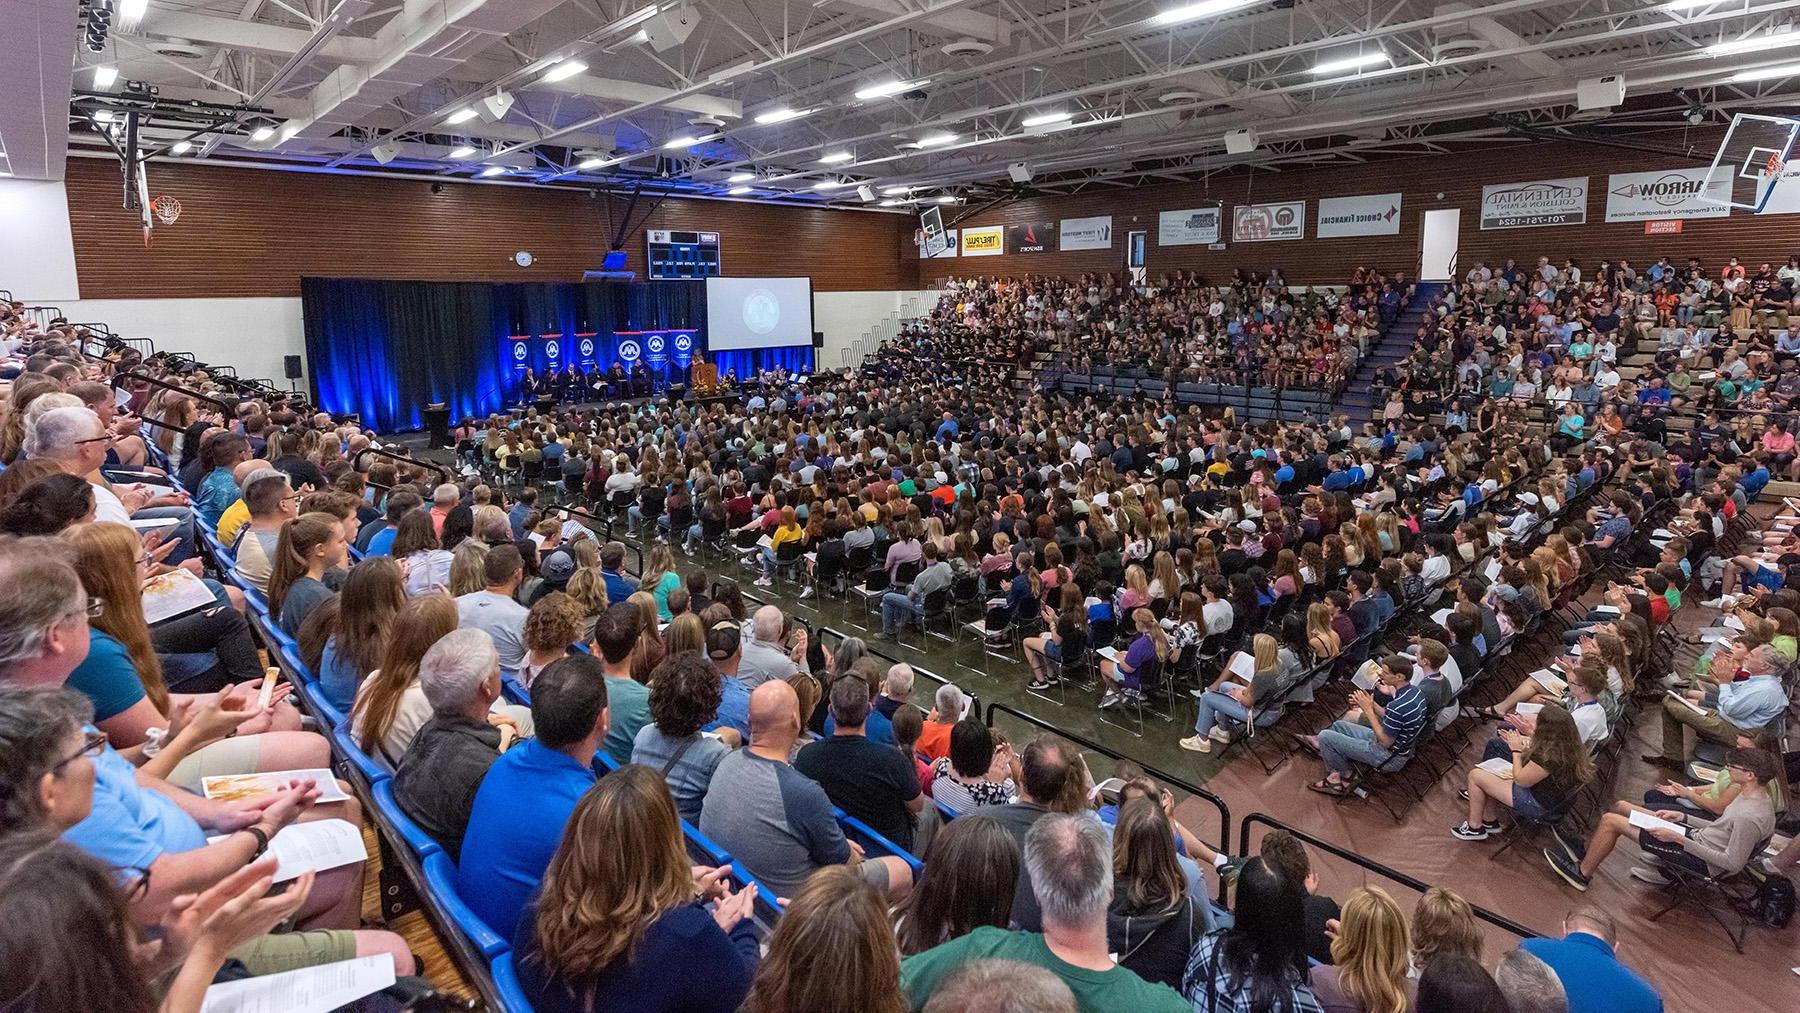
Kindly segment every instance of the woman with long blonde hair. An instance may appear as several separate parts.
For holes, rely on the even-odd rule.
[[[1417,984],[1408,976],[1410,940],[1405,914],[1389,893],[1374,885],[1355,888],[1346,899],[1339,917],[1340,927],[1330,946],[1334,965],[1316,965],[1311,972],[1311,985],[1318,1000],[1325,1009],[1347,1013],[1405,1013],[1413,1003]]]
[[[1230,742],[1230,734],[1218,721],[1222,716],[1241,724],[1264,723],[1259,707],[1281,688],[1280,644],[1276,637],[1266,633],[1257,633],[1252,639],[1251,652],[1235,651],[1213,682],[1199,698],[1194,735],[1181,740],[1179,744],[1190,751],[1210,753],[1213,742]]]
[[[629,765],[598,781],[578,802],[544,876],[538,900],[522,914],[516,964],[522,988],[535,1010],[550,1013],[623,1009],[732,1013],[750,992],[759,945],[750,917],[756,892],[754,884],[733,893],[715,869],[696,875],[687,855],[674,803],[661,775],[649,766]],[[716,911],[706,909],[708,900],[718,900]]]
[[[452,553],[448,574],[448,591],[453,597],[482,591],[485,586],[485,561],[490,548],[486,543],[476,539],[469,538],[461,541]]]
[[[815,872],[788,905],[773,934],[744,1007],[746,1013],[904,1013],[909,1007],[900,987],[898,950],[887,906],[875,889],[852,866],[832,865]]]
[[[1102,658],[1100,664],[1101,680],[1105,690],[1099,706],[1104,709],[1117,705],[1128,694],[1141,694],[1146,674],[1157,671],[1173,659],[1169,638],[1149,608],[1138,608],[1130,613],[1137,633],[1125,655],[1117,660]]]
[[[1308,644],[1316,661],[1337,657],[1342,649],[1341,639],[1332,624],[1334,614],[1331,606],[1323,602],[1315,602],[1308,607],[1306,616]]]

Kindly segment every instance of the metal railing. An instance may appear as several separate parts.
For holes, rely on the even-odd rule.
[[[908,659],[901,658],[889,653],[880,644],[866,644],[868,653],[892,664],[906,663],[915,674],[939,685],[955,685],[954,681],[943,676]],[[822,649],[825,637],[836,637],[840,642],[855,635],[832,627],[822,626],[816,629]],[[981,712],[981,704],[979,696],[959,686],[968,700],[968,716],[978,716]]]
[[[444,483],[454,483],[454,475],[449,469],[437,463],[412,457],[373,447],[369,447],[357,452],[351,459],[351,466],[359,472],[363,472],[362,462],[366,456],[373,455],[385,458],[407,465],[422,467],[435,471],[442,479]]]

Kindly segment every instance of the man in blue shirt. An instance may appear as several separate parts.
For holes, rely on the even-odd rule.
[[[954,442],[959,434],[959,424],[951,412],[945,411],[942,417],[942,421],[935,431],[934,439],[940,443],[947,443]]]
[[[619,542],[610,542],[601,548],[600,557],[602,575],[605,585],[609,604],[617,604],[623,602],[639,589],[638,582],[622,572],[625,554],[625,546]]]
[[[455,886],[457,893],[482,921],[504,938],[512,939],[520,913],[541,881],[576,804],[597,779],[593,760],[610,726],[602,665],[590,655],[576,654],[555,661],[534,678],[530,693],[536,736],[513,747],[492,764],[478,789],[462,844]]]
[[[1615,952],[1615,929],[1612,917],[1595,907],[1582,906],[1566,916],[1562,925],[1564,936],[1560,939],[1541,937],[1524,940],[1519,947],[1543,961],[1556,974],[1566,993],[1569,1013],[1662,1013],[1664,1002],[1652,986],[1620,961]]]

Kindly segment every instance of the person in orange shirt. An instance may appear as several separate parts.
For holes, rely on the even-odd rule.
[[[914,747],[917,753],[932,762],[949,755],[951,729],[964,717],[970,700],[959,688],[952,684],[946,684],[939,687],[935,699],[936,706],[927,716],[921,733]]]

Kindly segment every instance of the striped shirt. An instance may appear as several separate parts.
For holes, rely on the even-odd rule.
[[[1383,729],[1393,741],[1392,752],[1397,754],[1411,752],[1427,717],[1427,704],[1424,693],[1417,687],[1411,684],[1403,684],[1395,693],[1391,701],[1386,704],[1382,716]]]

